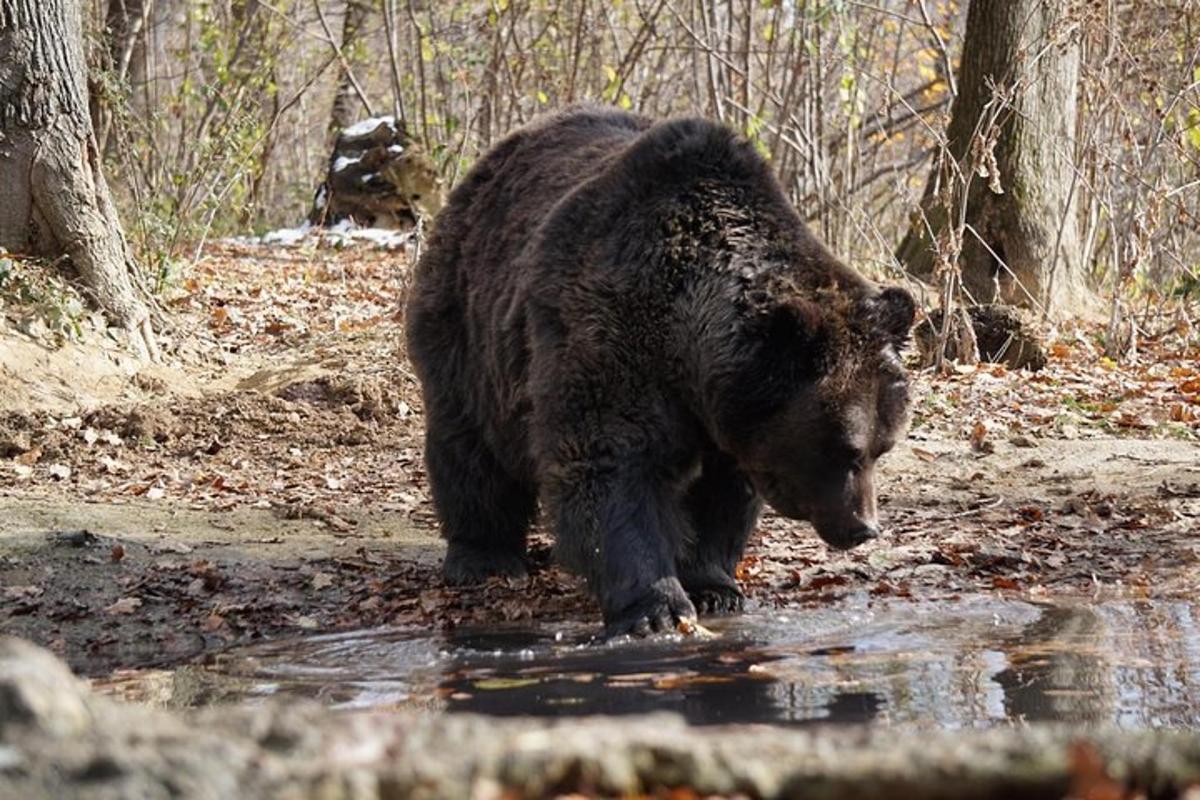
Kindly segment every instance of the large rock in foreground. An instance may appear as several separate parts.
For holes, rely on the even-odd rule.
[[[683,786],[702,795],[797,798],[999,798],[1120,797],[1132,787],[1152,797],[1173,797],[1200,781],[1200,736],[1179,732],[1074,731],[1058,728],[999,729],[982,732],[946,732],[897,728],[788,731],[765,727],[694,729],[672,716],[548,721],[436,715],[335,713],[314,705],[211,709],[178,716],[93,696],[53,655],[18,639],[0,639],[0,798],[43,799],[172,798],[370,800],[398,798],[471,798],[638,795]]]

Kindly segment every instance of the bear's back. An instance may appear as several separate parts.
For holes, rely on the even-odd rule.
[[[444,213],[440,217],[429,246],[455,251],[451,259],[469,282],[503,277],[495,273],[509,267],[557,202],[596,174],[651,124],[650,120],[623,112],[585,107],[549,116],[508,136],[483,157],[451,195]]]

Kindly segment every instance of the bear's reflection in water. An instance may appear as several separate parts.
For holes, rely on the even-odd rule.
[[[676,712],[693,724],[821,722],[870,722],[885,701],[875,692],[853,690],[836,691],[822,701],[823,708],[809,708],[797,716],[793,686],[779,682],[758,667],[774,658],[763,650],[765,642],[746,640],[646,642],[571,647],[546,655],[545,642],[523,635],[508,636],[467,632],[450,637],[451,652],[459,653],[439,687],[451,710],[500,716],[549,715],[623,715],[661,711]],[[505,654],[518,660],[507,669],[496,669],[496,658]]]
[[[718,640],[564,646],[531,637],[460,633],[449,639],[451,659],[438,686],[449,710],[501,715],[566,715],[677,712],[694,724],[765,723],[772,724],[930,722],[953,727],[985,726],[1011,720],[1186,725],[1200,724],[1200,641],[1194,606],[1181,603],[1124,603],[1041,605],[971,597],[954,604],[897,604],[872,610],[842,611],[842,621],[828,611],[793,613],[790,619],[760,615],[720,623]]]

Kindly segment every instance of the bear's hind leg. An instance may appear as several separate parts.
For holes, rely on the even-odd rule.
[[[693,546],[678,565],[680,580],[699,612],[714,614],[731,613],[741,610],[744,600],[735,578],[736,568],[762,508],[762,503],[748,481],[728,456],[715,452],[705,457],[701,475],[688,489],[684,498],[684,506],[696,538]]]
[[[435,505],[447,543],[443,572],[446,582],[452,585],[479,583],[493,576],[521,578],[527,574],[524,557],[527,531],[536,509],[536,493],[533,488],[511,477],[477,433],[461,431],[448,435],[438,432],[430,419],[426,440],[426,461]]]

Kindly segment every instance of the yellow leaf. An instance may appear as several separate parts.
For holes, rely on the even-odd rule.
[[[535,678],[490,678],[476,681],[473,684],[476,689],[483,690],[504,690],[520,688],[537,684],[539,680]]]

